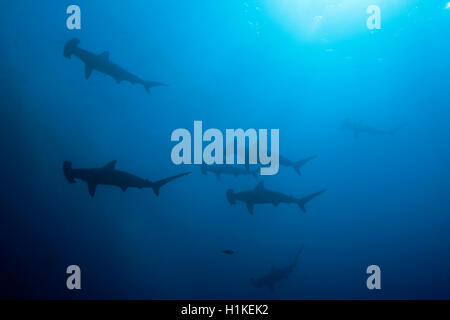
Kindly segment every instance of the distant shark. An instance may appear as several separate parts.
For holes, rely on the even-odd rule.
[[[105,51],[100,54],[95,54],[78,47],[80,40],[75,38],[66,43],[64,49],[64,56],[70,59],[73,54],[80,59],[85,65],[85,78],[88,80],[93,70],[96,70],[110,76],[115,79],[118,84],[123,81],[127,81],[133,84],[138,83],[144,86],[147,92],[150,93],[150,88],[157,86],[166,86],[168,85],[158,82],[143,80],[129,72],[115,63],[109,60],[109,52]]]
[[[254,189],[248,191],[236,192],[236,193],[231,189],[227,190],[226,195],[229,202],[233,205],[238,201],[244,202],[245,203],[250,214],[253,214],[255,204],[272,204],[277,207],[280,203],[294,203],[298,205],[303,212],[306,212],[305,204],[314,198],[326,191],[325,189],[302,198],[298,198],[275,191],[269,190],[264,188],[264,182],[260,182]]]
[[[273,294],[274,288],[277,283],[284,279],[288,279],[289,276],[293,271],[297,265],[298,259],[300,254],[303,249],[303,246],[297,253],[295,257],[293,262],[287,266],[283,268],[277,269],[273,264],[269,273],[262,277],[258,279],[251,279],[250,281],[253,286],[257,288],[263,287],[267,287]]]
[[[232,175],[236,176],[243,175],[252,175],[257,178],[257,173],[258,169],[252,171],[237,167],[238,166],[226,165],[227,164],[219,165],[212,165],[202,164],[201,166],[201,170],[202,174],[206,175],[208,171],[209,172],[214,173],[216,176],[217,180],[221,181],[221,175]]]
[[[73,169],[70,161],[65,161],[63,165],[63,171],[64,175],[70,183],[76,183],[75,178],[84,181],[88,184],[88,189],[91,196],[93,197],[95,193],[97,185],[107,185],[120,187],[125,192],[129,187],[140,188],[152,188],[156,196],[159,195],[160,189],[162,186],[173,180],[189,174],[191,173],[189,172],[184,173],[154,182],[140,178],[134,175],[115,169],[116,161],[115,160],[100,168],[78,169]]]
[[[356,138],[361,134],[365,134],[374,136],[379,135],[377,136],[384,135],[393,135],[399,130],[405,126],[403,125],[399,126],[391,130],[384,130],[380,129],[364,124],[363,121],[352,121],[351,119],[347,118],[342,122],[341,129],[346,130],[353,132],[355,138]]]

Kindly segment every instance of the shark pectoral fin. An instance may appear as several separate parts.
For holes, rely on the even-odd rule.
[[[93,183],[92,183],[88,183],[88,189],[91,196],[92,198],[95,194],[96,187],[97,185]]]
[[[129,187],[127,186],[120,186],[120,187],[124,193],[127,189]]]
[[[93,70],[92,66],[86,63],[85,64],[85,78],[88,79],[89,79],[90,76]]]
[[[245,205],[247,205],[247,208],[250,214],[253,215],[254,208],[254,204],[253,203],[249,203],[249,202]]]

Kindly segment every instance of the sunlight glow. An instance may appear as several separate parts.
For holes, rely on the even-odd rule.
[[[293,32],[304,40],[319,41],[322,39],[347,37],[356,33],[367,31],[366,22],[368,16],[366,12],[367,8],[371,5],[378,5],[381,9],[383,19],[391,16],[400,9],[404,8],[404,5],[416,1],[398,0],[270,0],[270,8],[276,19],[287,29]]]

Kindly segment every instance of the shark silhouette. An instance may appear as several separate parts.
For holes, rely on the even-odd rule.
[[[297,174],[301,175],[300,169],[308,162],[317,157],[316,155],[311,156],[301,160],[295,161],[293,161],[287,158],[280,155],[279,158],[279,165],[288,167],[292,167],[297,173]],[[250,170],[250,166],[249,161],[250,149],[247,145],[243,148],[239,149],[238,150],[237,145],[234,145],[234,149],[230,148],[229,148],[228,152],[226,149],[225,153],[228,155],[232,152],[239,158],[239,151],[244,154],[244,157],[239,160],[244,160],[246,170],[248,171]],[[268,150],[270,154],[271,152],[270,147]],[[262,165],[257,165],[260,166]]]
[[[202,174],[206,175],[208,171],[209,172],[214,173],[216,176],[217,180],[221,181],[221,175],[232,175],[236,176],[243,175],[253,175],[254,177],[258,177],[257,176],[258,169],[254,170],[247,170],[236,166],[228,165],[212,165],[202,164],[201,166],[201,170]]]
[[[270,190],[264,188],[264,183],[262,180],[254,189],[246,191],[239,192],[235,192],[231,189],[227,190],[226,195],[229,202],[233,205],[238,201],[244,202],[245,203],[250,214],[253,214],[255,204],[272,204],[277,207],[280,203],[294,203],[298,205],[303,212],[306,212],[305,204],[314,198],[326,191],[325,189],[301,198],[298,198],[275,191]]]
[[[140,188],[152,188],[156,196],[158,196],[162,186],[173,180],[189,174],[191,172],[187,172],[174,176],[170,177],[154,182],[140,178],[134,175],[115,169],[116,161],[115,160],[100,168],[76,169],[72,169],[72,163],[66,160],[63,165],[63,171],[64,175],[70,183],[76,183],[75,178],[84,181],[88,184],[88,189],[92,198],[95,194],[97,185],[107,185],[120,187],[125,192],[129,187]]]
[[[274,264],[268,274],[260,278],[256,279],[251,279],[250,281],[253,286],[257,288],[266,287],[273,293],[275,285],[279,282],[284,279],[288,279],[289,276],[293,271],[297,265],[298,259],[303,249],[302,246],[297,253],[292,263],[285,267],[277,269]]]
[[[158,82],[142,80],[142,79],[129,72],[115,63],[109,60],[109,52],[107,51],[100,54],[94,54],[77,46],[81,40],[74,38],[66,43],[64,49],[64,56],[70,59],[73,54],[80,59],[85,65],[85,78],[88,80],[93,70],[96,70],[110,76],[115,79],[118,84],[123,81],[127,81],[133,84],[138,83],[144,86],[144,87],[149,94],[151,88],[157,86],[166,86],[168,85]]]
[[[389,135],[393,135],[399,131],[400,129],[404,127],[404,125],[398,126],[395,128],[391,130],[384,130],[380,129],[364,124],[362,120],[358,122],[356,121],[352,121],[351,119],[347,118],[342,122],[341,129],[346,130],[353,132],[355,138],[356,138],[361,134],[365,134],[374,136]]]

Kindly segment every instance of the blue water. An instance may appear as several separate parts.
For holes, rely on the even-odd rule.
[[[1,167],[0,264],[2,297],[38,298],[241,299],[335,299],[450,298],[450,150],[449,146],[450,92],[450,10],[445,9],[446,1],[279,1],[137,1],[121,2],[77,0],[82,12],[82,30],[68,31],[65,24],[68,1],[22,1],[0,3]],[[300,177],[290,168],[281,167],[278,175],[257,178],[224,176],[219,183],[213,175],[202,175],[198,166],[177,166],[172,163],[170,134],[177,128],[193,129],[193,120],[202,120],[205,128],[280,128],[280,153],[294,161],[315,154],[319,156],[304,167]],[[90,197],[85,183],[68,184],[60,168],[66,159],[78,168],[102,166],[117,159],[117,168],[153,180],[190,170],[194,173],[163,187],[158,198],[149,190],[128,189],[124,194],[119,188],[99,186],[94,198]],[[166,88],[155,88],[149,96],[140,85],[116,84],[114,80],[94,71],[89,81],[84,78],[84,65],[75,58],[68,60],[62,55],[64,44],[75,36],[81,40],[80,47],[99,53],[109,50],[111,60],[142,77],[171,84]],[[326,187],[327,192],[309,203],[305,215],[294,205],[256,206],[253,217],[242,203],[232,206],[226,200],[225,191],[230,188],[239,191],[253,188],[262,179],[269,188],[300,197]],[[274,292],[252,286],[249,279],[265,275],[274,263],[278,268],[289,264],[302,244],[304,249],[290,278],[277,284]],[[395,136],[354,136],[339,129],[345,117],[386,129],[406,124]],[[66,268],[73,263],[82,269],[82,291],[66,289]],[[382,11],[382,29],[370,31],[366,26],[366,7],[378,3]],[[381,290],[366,289],[366,267],[372,264],[381,266]],[[234,249],[237,254],[229,256],[219,253],[223,249]],[[339,11],[325,6],[343,2]]]

